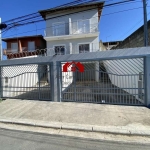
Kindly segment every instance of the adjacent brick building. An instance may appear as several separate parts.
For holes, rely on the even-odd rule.
[[[142,26],[138,29],[124,40],[123,41],[119,43],[119,45],[111,49],[117,49],[130,48],[139,47],[143,47],[144,45],[144,26]],[[150,45],[150,19],[148,22],[148,36],[149,40],[148,41]]]
[[[7,56],[7,59],[17,58],[21,57],[25,57],[30,56],[37,55],[41,54],[41,49],[45,49],[46,47],[46,41],[44,40],[42,35],[34,35],[32,36],[28,36],[18,37],[2,39],[5,43],[6,41],[7,48],[3,50],[3,54]]]

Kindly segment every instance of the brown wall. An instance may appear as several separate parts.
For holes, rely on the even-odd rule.
[[[11,49],[11,43],[15,43],[18,42],[18,44],[20,39],[21,42],[21,46],[23,47],[27,47],[28,49],[28,42],[34,41],[35,43],[35,48],[38,49],[42,49],[46,48],[46,41],[41,37],[31,37],[27,38],[23,38],[19,39],[18,37],[18,39],[14,39],[7,41],[7,49]],[[18,47],[19,49],[19,44]]]

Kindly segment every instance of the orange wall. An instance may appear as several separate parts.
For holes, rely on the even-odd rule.
[[[41,49],[46,48],[46,42],[43,38],[39,37],[28,37],[30,38],[26,38],[22,39],[24,38],[21,39],[17,38],[19,39],[15,39],[7,41],[7,49],[11,49],[11,43],[15,43],[18,42],[18,44],[20,39],[21,42],[22,47],[27,47],[28,49],[28,42],[34,41],[35,43],[35,48],[38,49],[43,48]],[[19,49],[19,44],[18,47]]]

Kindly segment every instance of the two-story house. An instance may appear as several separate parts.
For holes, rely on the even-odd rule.
[[[44,39],[45,39],[47,43],[48,55],[52,55],[55,54],[59,55],[70,54],[75,54],[87,52],[92,52],[99,51],[99,28],[98,30],[100,18],[104,2],[92,2],[90,3],[82,4],[73,6],[61,7],[54,8],[46,10],[43,10],[39,11],[39,12],[45,20],[46,22],[46,28],[45,35]]]
[[[20,37],[6,38],[1,40],[7,43],[6,44],[7,48],[3,50],[3,54],[7,56],[7,59],[11,59],[23,57],[35,56],[39,55],[43,54],[42,55],[46,53],[46,50],[43,49],[46,49],[46,42],[43,37],[42,35],[33,35],[31,36],[24,36]],[[41,50],[42,48],[43,50],[43,51]]]

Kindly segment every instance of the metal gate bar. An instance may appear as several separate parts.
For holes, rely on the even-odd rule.
[[[29,64],[27,65],[23,65],[9,66],[1,67],[1,77],[3,93],[3,98],[27,99],[40,100],[52,100],[51,93],[51,80],[50,73],[51,75],[50,66],[52,65],[48,64]]]
[[[63,66],[67,63],[62,61],[61,66],[61,73],[62,71],[61,84],[62,85],[61,90],[62,94],[61,95],[61,101],[78,102],[102,103],[114,104],[135,105],[144,105],[145,103],[145,99],[144,76],[144,59],[142,58],[136,58],[132,59],[120,59],[116,60],[92,61],[81,62],[84,66],[84,71],[83,73],[78,70],[72,73],[71,66],[68,68],[68,72],[63,72]]]

